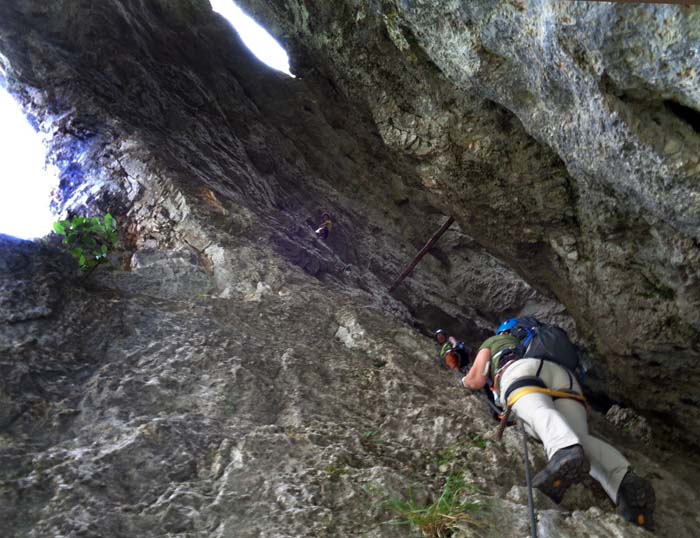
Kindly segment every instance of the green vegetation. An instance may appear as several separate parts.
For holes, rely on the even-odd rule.
[[[378,430],[370,430],[362,433],[362,439],[367,441],[370,442],[383,442],[380,437],[382,431]]]
[[[326,473],[328,474],[330,482],[335,482],[341,479],[343,476],[348,474],[348,469],[346,465],[337,465],[329,464],[326,468]]]
[[[452,465],[455,470],[463,467],[464,463],[468,457],[469,445],[483,450],[487,448],[489,442],[480,435],[475,433],[468,438],[470,440],[462,439],[437,452],[435,456],[435,462],[439,468],[443,468]]]
[[[71,254],[77,261],[82,271],[88,273],[92,271],[99,265],[107,261],[107,254],[119,245],[116,220],[108,213],[102,218],[75,217],[70,220],[61,221],[54,223],[53,228],[56,233],[64,236],[63,243],[68,246]]]
[[[464,448],[461,443],[458,442],[446,448],[437,452],[436,457],[436,462],[439,467],[447,466],[456,461],[464,453]]]
[[[440,496],[430,504],[426,506],[422,506],[413,499],[410,493],[407,501],[396,499],[383,499],[382,505],[397,513],[400,518],[390,523],[400,525],[408,525],[419,528],[425,537],[432,538],[442,538],[452,536],[455,530],[462,525],[467,524],[483,526],[479,519],[481,507],[478,503],[469,501],[465,499],[467,495],[474,492],[473,488],[464,481],[460,476],[454,474],[448,476]]]
[[[236,405],[235,400],[231,397],[226,397],[223,408],[225,416],[229,417],[233,416],[236,412]]]
[[[674,300],[676,295],[675,291],[671,288],[663,284],[646,279],[645,278],[644,285],[645,290],[642,294],[643,297],[651,299],[659,298],[668,301]]]
[[[478,434],[474,434],[471,438],[471,441],[474,446],[481,449],[486,449],[488,445],[488,441],[483,438]]]

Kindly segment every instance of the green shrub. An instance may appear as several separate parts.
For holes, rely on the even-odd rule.
[[[464,499],[469,493],[473,493],[473,489],[459,475],[450,475],[447,479],[441,494],[433,503],[427,506],[420,506],[409,493],[409,499],[406,501],[398,499],[385,499],[381,504],[399,514],[399,519],[391,522],[395,524],[408,524],[419,528],[424,536],[431,538],[442,538],[452,536],[459,524],[469,524],[481,526],[478,517],[482,506],[474,502],[470,502]]]
[[[108,253],[119,245],[116,220],[108,212],[103,219],[97,218],[79,217],[54,223],[53,228],[56,233],[64,236],[63,243],[68,246],[70,253],[77,261],[82,272],[90,272],[106,261]]]

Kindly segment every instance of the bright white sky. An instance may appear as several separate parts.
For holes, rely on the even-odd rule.
[[[44,169],[45,151],[40,135],[30,126],[17,103],[4,89],[0,87],[0,161],[2,168],[0,175],[0,233],[27,239],[46,236],[51,230],[56,219],[49,211],[50,194],[57,182],[56,177]],[[290,75],[288,57],[283,48],[261,27],[230,0],[210,0],[213,9],[229,20],[236,29],[244,42],[259,59],[271,67]]]
[[[25,239],[45,236],[50,232],[54,219],[49,210],[50,194],[57,181],[56,177],[44,169],[45,151],[40,135],[30,126],[17,102],[0,86],[0,163],[2,167],[0,174],[0,233],[11,235]]]
[[[243,41],[254,54],[262,61],[271,67],[292,76],[289,70],[288,54],[271,35],[246,14],[231,0],[210,0],[213,10],[219,13],[231,22]]]

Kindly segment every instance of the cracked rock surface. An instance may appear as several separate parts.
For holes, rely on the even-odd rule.
[[[696,253],[692,212],[667,211],[663,190],[679,193],[679,204],[689,204],[696,186],[683,166],[665,176],[666,159],[632,144],[640,165],[657,160],[660,184],[641,173],[623,187],[611,174],[621,161],[586,162],[590,139],[582,136],[597,121],[602,160],[624,158],[608,144],[614,136],[594,94],[586,112],[581,95],[571,99],[566,122],[558,108],[578,80],[593,92],[596,60],[608,67],[599,88],[631,112],[652,110],[662,130],[698,105],[675,71],[643,54],[624,55],[604,29],[640,16],[669,30],[645,39],[677,39],[677,50],[692,49],[694,10],[593,7],[537,2],[459,3],[389,2],[347,2],[331,12],[329,4],[268,2],[260,14],[290,46],[299,79],[269,71],[250,56],[232,29],[202,1],[12,0],[0,3],[0,78],[40,128],[62,182],[53,205],[62,216],[113,213],[118,220],[123,248],[88,279],[76,274],[72,261],[51,239],[31,243],[0,235],[0,517],[11,537],[267,537],[406,536],[420,532],[392,524],[387,499],[428,501],[439,495],[448,477],[459,476],[470,485],[464,497],[475,506],[455,536],[521,537],[528,534],[520,436],[511,427],[497,444],[494,424],[479,395],[464,391],[438,362],[430,331],[441,325],[474,347],[507,315],[526,313],[563,325],[585,349],[596,390],[625,397],[650,424],[649,442],[593,413],[594,430],[620,448],[658,492],[658,536],[695,537],[700,469],[684,449],[697,443],[693,406],[697,391]],[[571,490],[559,508],[538,496],[540,536],[648,536],[615,516],[614,507],[591,479]],[[583,67],[545,76],[567,32],[586,45],[585,29],[597,16],[610,19],[597,38],[599,56],[583,55]],[[458,220],[393,296],[387,291],[400,271],[449,214]],[[515,69],[517,47],[534,46],[533,31],[543,54]],[[314,237],[323,210],[335,223],[327,242]],[[529,444],[533,469],[545,464],[541,446]],[[512,37],[497,50],[491,35],[497,30]],[[676,60],[692,70],[692,60],[675,51]],[[641,105],[661,95],[659,109]]]
[[[697,443],[700,340],[700,250],[699,246],[700,186],[700,6],[690,6],[544,0],[490,0],[429,2],[424,0],[329,2],[318,0],[242,1],[290,50],[292,71],[306,79],[328,79],[368,108],[386,145],[413,161],[420,183],[435,205],[456,218],[465,233],[539,290],[554,296],[574,318],[578,330],[597,354],[596,362],[610,395],[647,411],[665,435]]]

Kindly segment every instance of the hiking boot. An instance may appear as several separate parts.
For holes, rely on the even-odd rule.
[[[621,482],[618,493],[617,504],[617,513],[623,517],[624,519],[648,530],[654,530],[654,525],[655,494],[651,483],[647,480],[642,478],[637,475],[630,469]]]
[[[536,475],[533,480],[533,485],[549,497],[558,505],[570,486],[582,480],[588,473],[590,466],[581,445],[573,445],[557,451],[552,457],[545,468]]]

